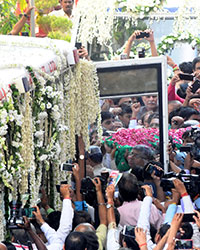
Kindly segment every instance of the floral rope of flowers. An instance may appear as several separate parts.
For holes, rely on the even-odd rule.
[[[0,241],[3,241],[5,238],[5,234],[4,236],[5,230],[5,228],[6,224],[4,215],[5,213],[4,195],[4,187],[2,183],[0,186]]]
[[[36,167],[36,175],[37,177],[35,181],[36,185],[36,189],[35,194],[38,194],[42,176],[42,172],[43,166],[47,166],[46,167],[47,172],[52,161],[53,165],[59,166],[60,162],[59,158],[61,150],[59,143],[59,135],[60,117],[58,104],[60,103],[60,92],[56,88],[56,84],[51,82],[48,80],[45,85],[41,85],[41,81],[38,80],[34,73],[32,68],[26,67],[35,85],[35,94],[33,98],[33,110],[34,132],[34,147]]]
[[[75,93],[76,96],[75,117],[76,124],[75,131],[78,136],[82,135],[85,143],[86,151],[90,145],[88,131],[88,125],[93,123],[97,121],[98,127],[98,135],[100,138],[102,133],[100,125],[99,127],[100,112],[101,112],[99,103],[99,99],[98,80],[95,67],[92,62],[85,60],[80,60],[80,63],[76,66],[75,77],[76,86]]]
[[[28,190],[28,179],[29,169],[31,168],[32,160],[32,127],[31,122],[32,118],[30,112],[30,93],[25,93],[25,101],[24,106],[25,104],[24,121],[22,127],[22,148],[21,152],[24,163],[24,166],[21,171],[21,182],[19,188],[20,195],[21,194],[25,194]]]
[[[194,36],[191,33],[187,32],[183,32],[185,33],[180,33],[168,35],[164,37],[163,38],[159,44],[157,45],[157,49],[158,53],[162,55],[163,54],[171,52],[177,45],[182,43],[186,43],[190,44],[193,49],[195,46],[200,47],[200,40],[199,38]]]
[[[139,16],[141,19],[149,15],[153,12],[155,13],[156,12],[162,7],[165,1],[166,0],[147,0],[143,1],[139,0],[130,1],[126,0],[117,0],[116,2],[116,6],[121,9],[121,11],[129,14],[133,16],[134,15]]]
[[[115,11],[115,0],[109,0],[111,1],[104,0],[98,1],[100,0],[89,1],[91,0],[79,0],[77,6],[75,16],[80,19],[79,27],[77,37],[83,44],[87,44],[88,41],[91,45],[92,43],[95,38],[97,39],[97,43],[102,44],[100,45],[110,43],[112,36],[111,32],[113,27],[113,23]],[[84,7],[87,6],[87,8]]]
[[[20,154],[21,146],[21,135],[22,115],[21,115],[17,105],[19,93],[13,84],[11,87],[12,93],[9,93],[6,100],[0,104],[0,137],[1,135],[0,144],[1,155],[2,159],[0,165],[0,177],[5,185],[12,190],[14,190],[13,185],[13,178],[20,175],[20,171],[22,164],[22,158]],[[11,142],[12,143],[8,143],[8,141]]]
[[[159,131],[158,129],[150,128],[140,128],[138,129],[122,129],[105,140],[108,145],[108,146],[113,144],[114,143],[118,145],[119,147],[122,146],[128,145],[132,147],[137,146],[135,145],[141,144],[146,145],[151,147],[155,147],[158,145],[159,141]],[[182,143],[182,134],[188,129],[184,128],[182,129],[174,130],[170,129],[169,131],[169,135],[173,137],[173,142],[179,147]]]

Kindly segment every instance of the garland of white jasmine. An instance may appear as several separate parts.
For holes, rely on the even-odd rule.
[[[162,54],[169,53],[175,48],[175,47],[180,46],[181,43],[187,43],[191,45],[193,47],[191,48],[200,47],[200,38],[194,36],[190,33],[176,33],[178,34],[173,34],[163,37],[163,38],[159,44],[158,43],[157,49],[158,53],[162,55]]]
[[[59,168],[61,161],[75,157],[75,135],[82,135],[87,149],[89,146],[88,125],[97,121],[100,135],[101,133],[98,81],[94,65],[90,62],[81,60],[79,64],[75,67],[74,72],[66,72],[64,78],[64,89],[61,81],[56,81],[55,77],[49,76],[37,69],[35,70],[30,67],[26,68],[35,86],[32,98],[29,93],[20,96],[14,84],[11,87],[11,95],[8,94],[7,99],[2,103],[0,103],[0,154],[1,158],[0,165],[0,177],[4,184],[6,186],[12,190],[13,200],[17,199],[18,193],[23,195],[27,192],[29,184],[30,196],[30,205],[36,204],[42,177],[43,170],[48,171],[52,163],[54,174],[54,183],[59,183],[64,175],[61,175]],[[57,197],[55,192],[56,199],[55,206],[59,206]],[[54,79],[54,82],[49,81]]]
[[[129,0],[117,0],[116,3],[117,6],[120,10],[121,11],[131,15],[135,15],[139,16],[140,19],[142,19],[146,16],[147,16],[153,12],[155,13],[156,12],[162,7],[165,0],[144,0],[146,1],[136,0],[133,1]]]

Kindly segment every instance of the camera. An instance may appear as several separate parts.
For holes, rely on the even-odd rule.
[[[151,35],[147,32],[140,32],[140,34],[136,36],[136,39],[145,38],[146,37],[147,38]]]
[[[186,145],[188,146],[184,146],[180,147],[180,152],[190,152],[193,157],[197,160],[200,161],[200,129],[196,128],[192,128],[189,135],[194,141],[194,143],[188,144]]]
[[[182,73],[177,74],[179,75],[180,80],[193,81],[194,79],[194,75]]]
[[[81,188],[80,190],[81,194],[85,196],[85,201],[91,206],[96,206],[97,204],[96,188],[91,178],[90,177],[86,177],[81,180]],[[96,176],[100,179],[101,183],[102,191],[104,195],[107,185],[107,180],[101,176]]]
[[[179,173],[169,172],[165,174],[161,180],[160,186],[162,187],[164,192],[171,191],[172,188],[175,188],[173,181],[175,178],[179,179],[183,182],[188,193],[192,198],[196,196],[200,191],[200,179],[199,175],[181,173]]]
[[[22,208],[22,203],[19,203],[15,201],[12,201],[10,204],[11,213],[10,217],[8,221],[8,229],[19,229],[21,228],[17,225],[24,225],[24,221],[23,216],[25,216],[29,218],[33,218],[34,216],[33,211],[36,211],[36,208]]]
[[[136,49],[138,53],[138,58],[144,58],[145,56],[145,48],[139,47]]]

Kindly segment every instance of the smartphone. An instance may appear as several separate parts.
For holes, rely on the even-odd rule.
[[[77,43],[76,41],[75,46],[77,49],[81,49],[82,45],[82,43],[78,42]]]
[[[140,32],[140,34],[136,36],[136,39],[138,39],[146,37],[146,38],[150,36],[150,34],[146,32]]]
[[[190,152],[191,150],[191,146],[181,146],[180,148],[180,152]]]
[[[155,175],[159,177],[162,177],[164,174],[164,170],[159,170],[155,167],[157,166],[155,166],[150,163],[150,165],[149,163],[145,170],[147,173],[152,174],[153,172],[154,171],[155,171]]]
[[[36,212],[37,211],[36,208],[24,208],[26,217],[29,218],[34,218],[33,210],[34,211]]]
[[[193,81],[194,79],[194,75],[184,73],[183,75],[183,73],[179,73],[179,77],[181,81],[182,80]]]
[[[186,222],[195,222],[194,218],[192,217],[194,216],[198,217],[199,216],[195,213],[185,213],[183,216],[183,220],[181,221]]]
[[[125,225],[123,229],[123,235],[130,237],[135,238],[135,226],[133,226]]]
[[[193,241],[190,239],[181,239],[183,240],[178,240],[177,239],[176,244],[174,249],[193,249]]]
[[[75,167],[73,164],[69,163],[62,163],[61,166],[61,171],[65,171],[72,172],[73,167]]]
[[[192,91],[191,89],[192,93],[195,93],[200,87],[200,81],[198,80],[197,80],[191,85],[192,89]]]

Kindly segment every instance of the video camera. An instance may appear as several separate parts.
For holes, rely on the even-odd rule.
[[[34,216],[33,211],[36,211],[36,208],[22,208],[22,204],[14,201],[10,204],[11,213],[10,217],[8,221],[8,229],[19,229],[21,228],[17,225],[24,225],[24,221],[23,216],[25,216],[29,218],[33,218]]]
[[[96,206],[97,204],[96,188],[90,177],[86,177],[81,180],[81,188],[80,190],[81,194],[85,196],[85,200],[88,204],[92,206]],[[107,180],[101,176],[96,176],[100,179],[101,183],[102,191],[104,195],[107,185]]]
[[[180,152],[190,152],[193,157],[197,160],[200,161],[200,129],[196,128],[192,128],[190,132],[189,137],[194,140],[194,142],[190,144],[187,144],[187,146],[184,146],[180,147]]]
[[[165,174],[161,180],[161,184],[160,185],[163,189],[163,191],[171,191],[172,188],[175,188],[173,181],[175,178],[178,179],[179,179],[183,182],[188,193],[192,198],[199,194],[200,190],[200,179],[199,175],[190,174],[180,173],[169,172]]]

